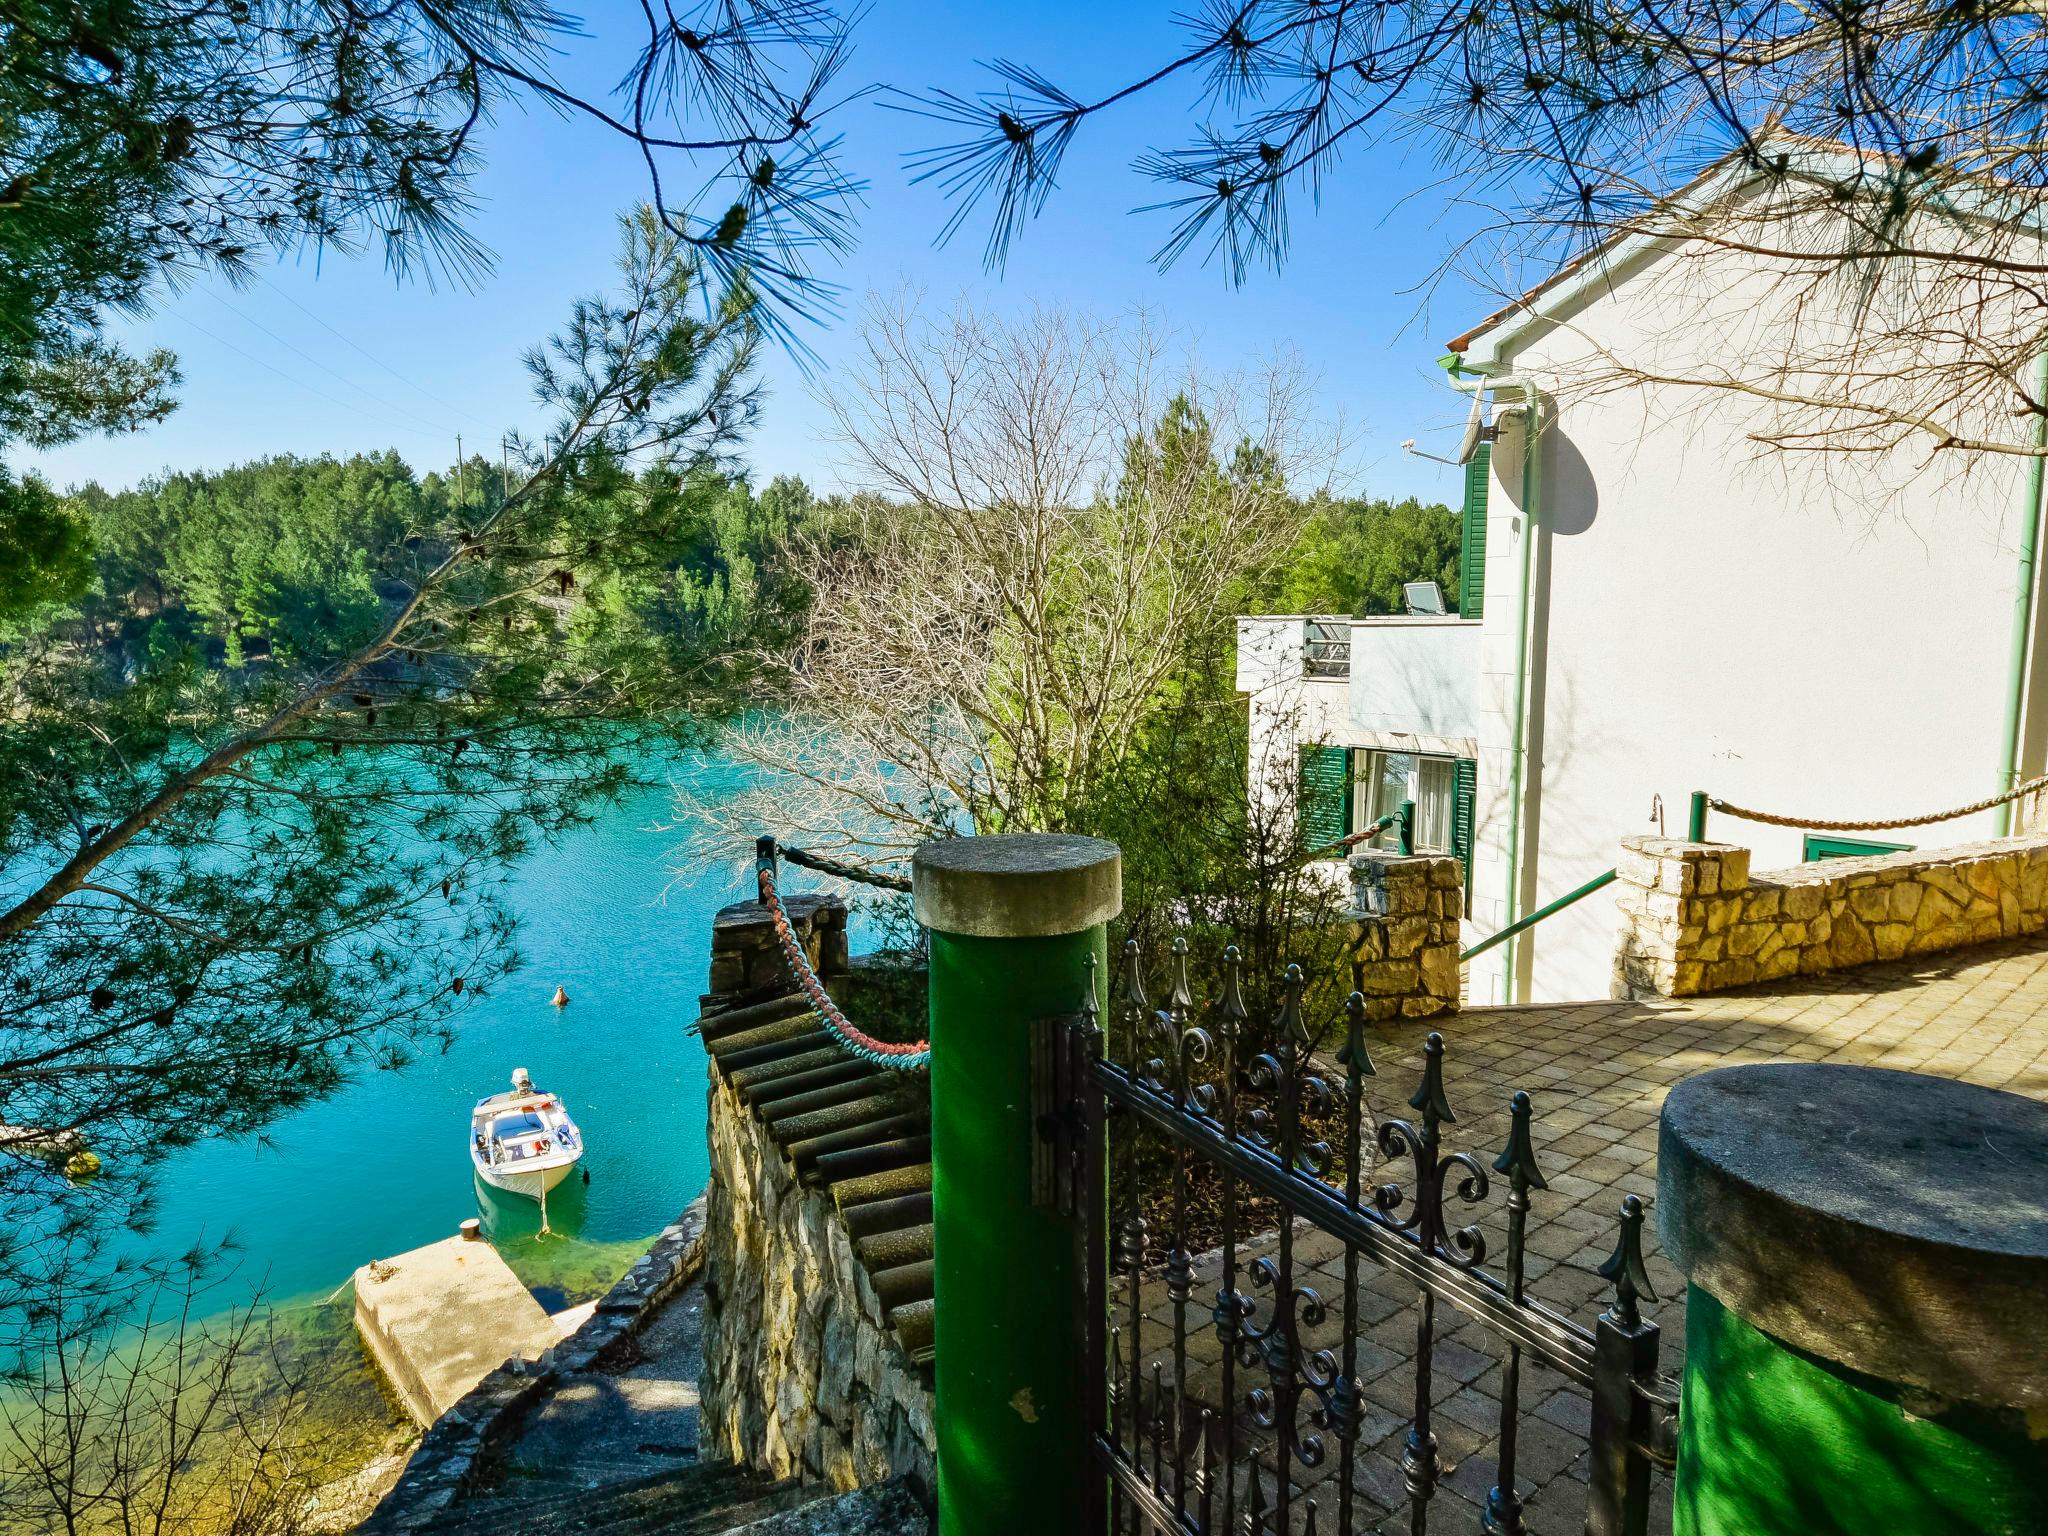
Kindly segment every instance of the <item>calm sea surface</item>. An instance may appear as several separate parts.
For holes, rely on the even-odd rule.
[[[666,790],[643,793],[520,867],[511,890],[525,967],[461,1018],[455,1048],[394,1073],[377,1073],[274,1126],[263,1143],[201,1143],[164,1169],[151,1246],[170,1251],[233,1234],[240,1245],[242,1275],[280,1304],[326,1296],[360,1265],[453,1234],[462,1219],[480,1215],[501,1251],[549,1306],[594,1292],[701,1191],[707,1177],[705,1057],[691,1026],[708,971],[710,919],[719,907],[741,897],[739,859],[677,878],[670,871],[675,834],[655,830],[670,812]],[[468,1110],[478,1096],[501,1090],[518,1065],[567,1103],[586,1135],[587,1188],[572,1178],[549,1196],[550,1237],[539,1236],[536,1204],[479,1188],[466,1153]],[[674,767],[705,790],[739,787],[747,770],[714,758],[692,757]],[[573,999],[564,1010],[549,1005],[559,984]]]

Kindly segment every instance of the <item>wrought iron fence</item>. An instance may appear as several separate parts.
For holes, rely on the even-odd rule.
[[[1137,945],[1127,946],[1107,1032],[1093,1010],[1047,1024],[1051,1062],[1041,1120],[1049,1151],[1039,1167],[1047,1195],[1086,1226],[1090,1357],[1103,1371],[1103,1419],[1089,1430],[1110,1530],[1193,1536],[1350,1536],[1390,1513],[1360,1496],[1354,1475],[1368,1406],[1360,1371],[1362,1265],[1413,1291],[1414,1343],[1397,1495],[1414,1536],[1427,1532],[1441,1476],[1433,1370],[1444,1325],[1473,1318],[1498,1340],[1498,1472],[1477,1523],[1492,1536],[1526,1531],[1517,1462],[1524,1363],[1541,1362],[1591,1398],[1586,1529],[1593,1536],[1639,1536],[1647,1530],[1653,1465],[1670,1466],[1677,1405],[1657,1390],[1658,1329],[1638,1305],[1654,1297],[1643,1265],[1640,1200],[1624,1197],[1613,1256],[1600,1269],[1614,1297],[1590,1329],[1527,1294],[1531,1192],[1543,1189],[1528,1094],[1512,1095],[1506,1145],[1489,1158],[1445,1145],[1456,1118],[1445,1092],[1442,1036],[1428,1035],[1419,1085],[1395,1112],[1368,1125],[1367,1085],[1374,1077],[1362,997],[1349,999],[1344,1044],[1328,1068],[1314,1056],[1302,1013],[1303,976],[1291,967],[1268,1049],[1251,1050],[1239,959],[1232,950],[1208,1021],[1199,1021],[1178,941],[1164,1005],[1150,1004]],[[1296,1246],[1318,1231],[1341,1246],[1341,1282],[1329,1297],[1308,1281]],[[1190,1248],[1196,1190],[1220,1201],[1219,1243],[1199,1261]],[[1213,1342],[1207,1388],[1190,1384],[1191,1351],[1206,1333]],[[1215,1271],[1213,1301],[1197,1296],[1197,1269]],[[1498,1265],[1482,1213],[1505,1229]],[[1150,1328],[1166,1341],[1148,1352],[1147,1282],[1155,1297]],[[1157,1234],[1146,1210],[1163,1211],[1166,1231]]]

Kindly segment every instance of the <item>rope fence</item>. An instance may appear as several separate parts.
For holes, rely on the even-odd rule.
[[[780,856],[788,862],[826,875],[896,892],[909,893],[912,883],[905,877],[889,875],[798,848],[784,846],[779,848]]]
[[[1709,795],[1706,803],[1713,810],[1751,822],[1802,830],[1842,832],[1877,831],[1911,828],[1961,818],[2020,798],[2048,786],[2048,775],[2041,775],[2004,792],[1952,809],[1926,815],[1888,820],[1826,820],[1801,818],[1749,809]]]
[[[1322,860],[1372,841],[1387,831],[1400,829],[1400,851],[1405,854],[1412,852],[1413,801],[1404,801],[1400,809],[1383,816],[1365,828],[1312,850],[1298,859],[1295,864],[1300,865]]]
[[[757,841],[757,882],[760,901],[768,907],[783,955],[811,1010],[841,1047],[857,1058],[886,1069],[906,1072],[924,1070],[930,1065],[929,1040],[910,1044],[882,1041],[858,1029],[837,1006],[814,971],[784,909],[777,886],[776,861],[778,851],[791,862],[818,869],[816,856],[795,857],[797,850],[779,849],[772,838],[764,837]],[[839,870],[823,868],[822,873],[835,874]],[[874,876],[874,882],[891,877]],[[845,878],[863,878],[849,873]]]

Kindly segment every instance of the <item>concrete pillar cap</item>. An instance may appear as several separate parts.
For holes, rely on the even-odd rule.
[[[1114,918],[1121,910],[1121,856],[1115,843],[1070,834],[1016,834],[940,839],[920,846],[912,860],[913,909],[919,922],[936,931],[960,936],[1009,938],[1058,936],[1083,931]]]
[[[1666,1252],[1688,1279],[1755,1327],[1787,1344],[1866,1375],[1982,1406],[2048,1406],[2048,1330],[2042,1324],[2048,1277],[2048,1106],[2018,1095],[1924,1074],[1820,1063],[1779,1063],[1720,1069],[1684,1080],[1669,1094],[1660,1121],[1658,1226]]]

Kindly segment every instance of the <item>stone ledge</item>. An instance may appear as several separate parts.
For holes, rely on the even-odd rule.
[[[1646,838],[1623,839],[1617,905],[1623,920],[1612,991],[1616,997],[1685,996],[2035,934],[2048,928],[2048,837],[2026,837],[1858,858],[1817,861],[1780,871],[1751,874],[1747,848]]]

